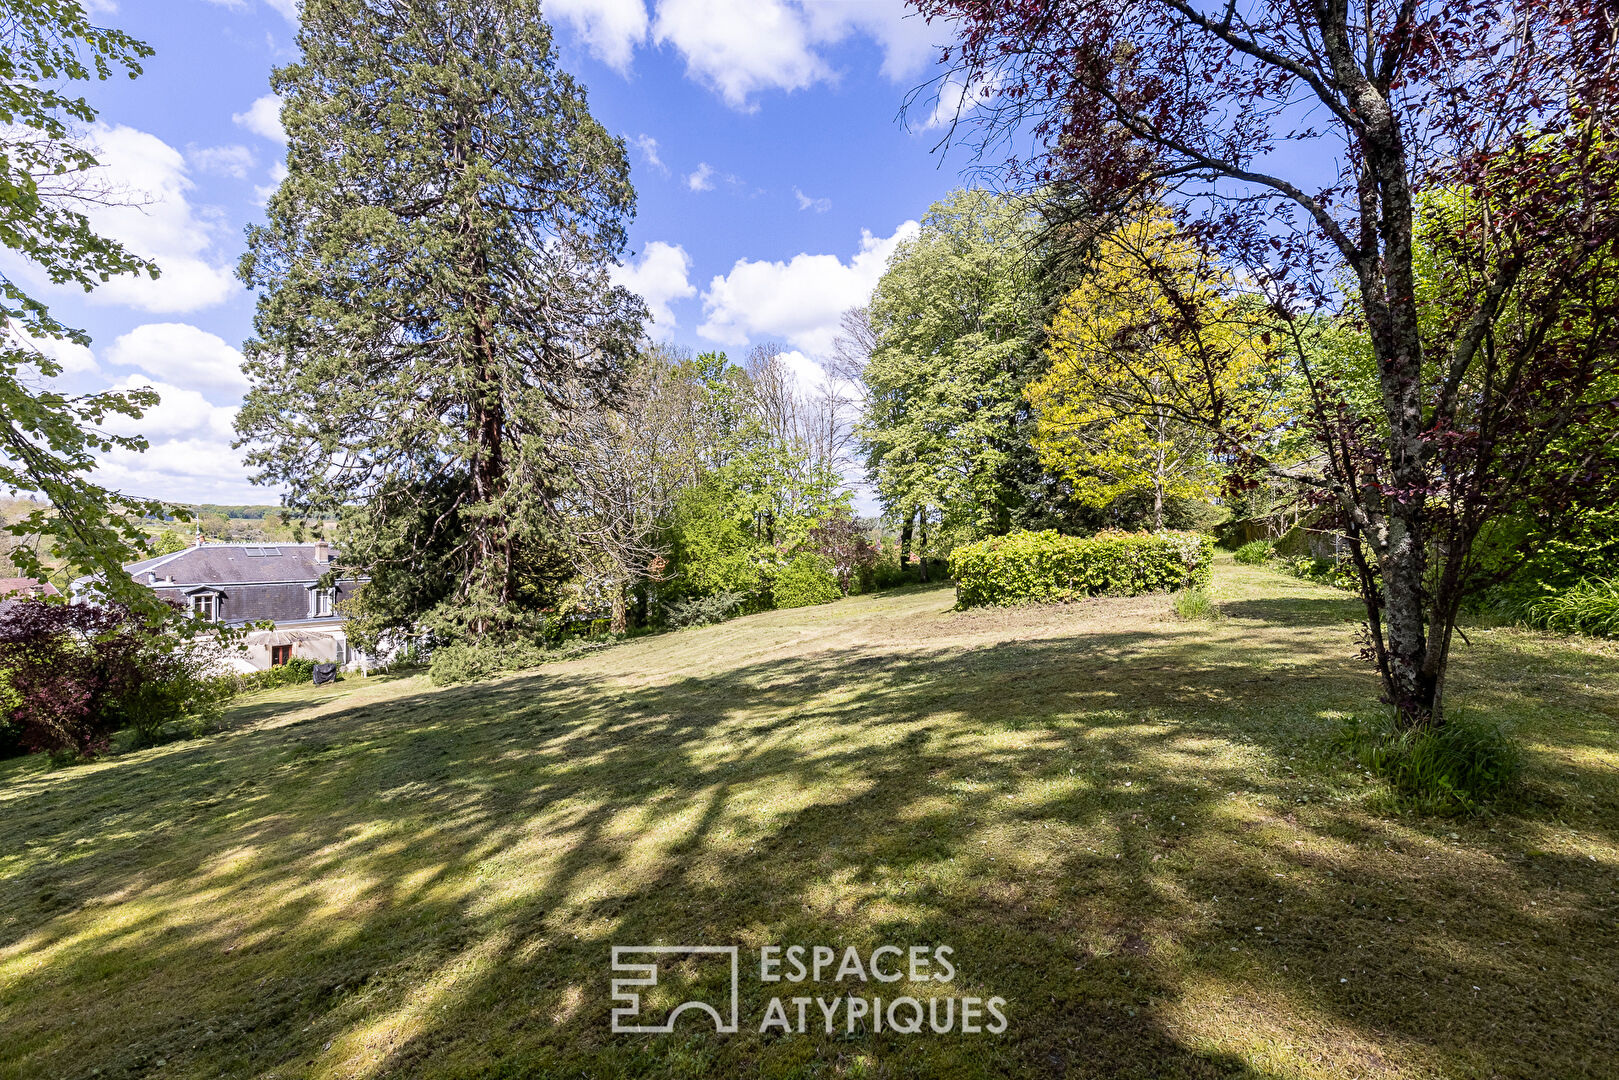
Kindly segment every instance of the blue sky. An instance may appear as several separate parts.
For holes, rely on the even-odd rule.
[[[931,78],[941,31],[908,17],[899,0],[556,0],[548,6],[562,64],[587,86],[594,115],[629,143],[640,204],[622,280],[644,294],[656,316],[652,336],[699,348],[722,348],[738,357],[753,342],[781,341],[804,380],[813,380],[842,310],[865,299],[892,247],[934,201],[960,182],[961,154],[940,160],[930,99],[902,125],[896,117],[908,91]],[[142,457],[118,453],[101,469],[101,482],[141,495],[191,502],[274,502],[275,491],[251,485],[232,442],[231,421],[245,385],[235,367],[241,342],[250,334],[253,298],[232,276],[246,226],[259,216],[285,152],[267,82],[271,69],[295,56],[295,0],[91,0],[100,22],[126,29],[157,49],[140,80],[102,83],[89,90],[101,118],[91,137],[100,147],[108,178],[142,205],[96,211],[96,226],[164,267],[159,282],[114,281],[91,295],[31,283],[65,320],[92,333],[92,349],[53,348],[69,370],[60,383],[76,392],[152,384],[165,400],[136,427],[153,445]]]

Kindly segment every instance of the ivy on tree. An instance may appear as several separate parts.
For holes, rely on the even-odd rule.
[[[418,626],[477,639],[514,630],[543,598],[524,586],[528,567],[550,561],[545,516],[565,478],[558,475],[558,433],[572,415],[612,400],[640,336],[645,309],[639,299],[608,281],[635,207],[625,148],[590,115],[582,87],[556,66],[550,31],[535,0],[306,0],[299,40],[303,57],[273,74],[289,138],[288,175],[268,203],[268,224],[250,230],[239,276],[261,292],[245,368],[252,382],[237,424],[259,482],[286,486],[291,507],[310,514],[343,511],[345,557],[372,581],[355,600],[372,630]]]

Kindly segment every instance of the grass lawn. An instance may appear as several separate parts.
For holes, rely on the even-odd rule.
[[[1476,631],[1458,649],[1451,701],[1513,725],[1528,747],[1530,796],[1510,813],[1461,821],[1398,816],[1330,742],[1339,718],[1374,697],[1373,673],[1355,660],[1356,603],[1344,594],[1224,560],[1215,569],[1220,621],[1179,622],[1162,596],[955,613],[948,589],[913,589],[643,639],[497,682],[439,690],[418,677],[282,690],[242,702],[224,734],[51,772],[32,759],[0,765],[0,1077],[1456,1077],[1614,1077],[1619,1069],[1619,648],[1511,630]],[[742,945],[741,1032],[722,1036],[689,1014],[671,1036],[610,1033],[611,944]],[[757,1031],[772,995],[1004,996],[1002,1035],[825,1031],[813,1004],[808,1034]],[[754,949],[771,944],[950,946],[956,974],[951,984],[761,984]],[[715,973],[673,964],[667,973],[711,994]]]

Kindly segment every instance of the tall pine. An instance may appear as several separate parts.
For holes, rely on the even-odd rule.
[[[544,538],[544,512],[557,488],[555,438],[571,412],[612,398],[640,334],[645,310],[638,298],[608,281],[635,209],[625,150],[589,113],[583,88],[555,65],[551,33],[535,0],[304,0],[300,60],[273,73],[289,142],[286,177],[268,203],[267,225],[251,229],[239,276],[261,291],[245,369],[253,383],[237,422],[259,482],[285,485],[290,507],[311,516],[342,512],[344,558],[371,579],[355,613],[362,641],[392,629],[426,625],[444,635],[482,638],[516,629],[544,594],[532,586],[536,568],[555,564]]]

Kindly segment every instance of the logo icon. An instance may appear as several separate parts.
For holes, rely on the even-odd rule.
[[[613,1001],[623,1003],[612,1008],[611,1029],[614,1033],[650,1034],[673,1033],[678,1017],[688,1009],[706,1013],[714,1020],[716,1033],[734,1033],[738,1031],[738,977],[739,963],[738,946],[629,946],[613,945],[610,965],[614,972],[628,972],[640,977],[611,979],[611,996]],[[671,1010],[661,1024],[636,1024],[641,1012],[640,987],[656,987],[659,980],[659,958],[681,956],[709,957],[724,956],[729,959],[729,988],[728,1017],[712,1003],[698,1000],[685,1001]],[[646,957],[645,962],[627,962],[625,957]]]

